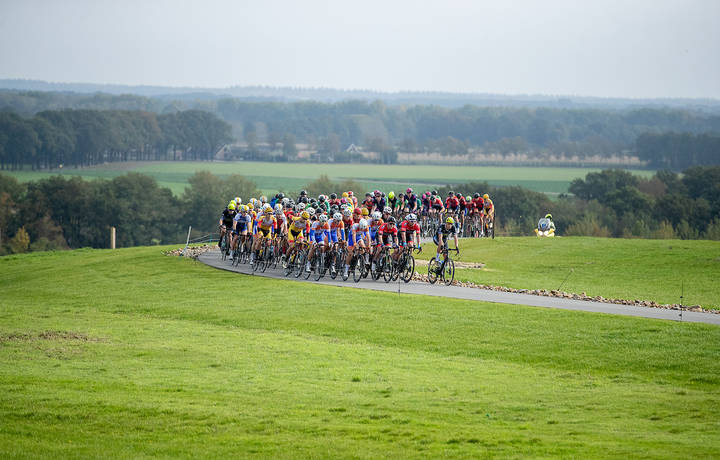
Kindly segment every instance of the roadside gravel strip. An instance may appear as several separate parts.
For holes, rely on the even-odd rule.
[[[253,273],[249,265],[231,266],[228,261],[222,261],[217,247],[207,251],[187,255],[211,267],[248,275],[254,275],[293,281],[301,281],[325,285],[409,294],[426,295],[489,302],[583,311],[679,321],[681,318],[679,310],[614,304],[595,301],[590,301],[490,290],[458,286],[449,286],[413,281],[407,284],[394,282],[390,283],[362,280],[358,284],[350,280],[345,282],[332,280],[327,276],[318,281],[308,281],[285,277],[281,270],[268,269],[265,273]],[[691,311],[682,311],[682,321],[703,323],[720,325],[720,314]]]

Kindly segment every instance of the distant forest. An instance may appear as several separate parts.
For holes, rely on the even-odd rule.
[[[6,167],[24,164],[51,165],[61,156],[67,164],[92,164],[99,161],[119,161],[127,159],[210,159],[223,144],[235,141],[241,144],[232,154],[247,159],[286,161],[297,159],[296,143],[301,143],[317,153],[316,160],[359,161],[345,154],[347,146],[354,144],[363,150],[377,153],[377,162],[396,163],[398,153],[437,153],[441,155],[518,154],[539,158],[551,155],[573,158],[638,156],[649,168],[680,170],[697,165],[720,164],[720,114],[701,110],[665,108],[601,109],[579,109],[536,107],[495,107],[468,105],[453,109],[436,105],[392,105],[381,101],[353,100],[338,102],[282,102],[252,101],[211,95],[191,94],[169,97],[0,90],[0,161]]]

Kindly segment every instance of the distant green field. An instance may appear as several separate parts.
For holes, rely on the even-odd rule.
[[[656,240],[574,237],[539,238],[535,237],[514,238],[499,237],[495,239],[464,239],[460,241],[461,256],[458,260],[486,263],[485,269],[463,269],[457,271],[457,278],[464,281],[523,289],[561,289],[567,292],[578,293],[585,292],[589,295],[610,298],[650,300],[662,303],[679,303],[681,294],[685,305],[698,304],[720,310],[720,242],[697,240]],[[434,255],[435,245],[429,244],[422,257],[426,259]]]
[[[298,191],[306,184],[324,174],[335,180],[352,179],[362,183],[369,190],[377,188],[384,190],[402,190],[409,185],[421,189],[448,184],[486,181],[492,185],[519,185],[535,191],[553,194],[566,193],[572,179],[585,176],[589,172],[600,171],[592,168],[507,167],[449,166],[349,164],[274,163],[254,162],[133,162],[129,163],[116,163],[79,169],[67,169],[50,172],[37,172],[23,171],[9,173],[24,181],[33,180],[55,174],[76,175],[86,178],[111,178],[129,171],[134,171],[154,176],[161,186],[168,187],[176,194],[181,194],[186,186],[188,177],[197,171],[206,170],[218,175],[241,174],[254,180],[265,194],[273,194],[279,191]],[[632,172],[645,177],[651,176],[653,171],[636,170]]]
[[[217,270],[191,260],[163,256],[159,247],[28,254],[0,259],[0,458],[138,458],[151,457],[196,458],[475,458],[479,457],[654,458],[719,458],[720,448],[720,326],[376,292],[241,275]]]

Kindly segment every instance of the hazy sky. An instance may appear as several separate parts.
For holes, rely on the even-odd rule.
[[[52,81],[211,87],[255,85],[387,90],[425,90],[514,94],[551,94],[632,97],[720,97],[720,0],[647,0],[445,1],[394,0],[318,1],[312,0],[286,1],[258,0],[249,1],[17,0],[0,0],[0,78],[25,78]]]

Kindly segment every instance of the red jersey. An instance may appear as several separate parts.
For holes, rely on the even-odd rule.
[[[479,198],[473,198],[472,201],[473,207],[477,210],[482,210],[484,206],[484,199],[481,197],[477,197]]]
[[[454,209],[458,207],[459,205],[459,200],[454,196],[450,197],[448,197],[445,202],[445,207]]]
[[[398,230],[396,225],[394,225],[390,226],[388,223],[384,223],[379,227],[378,231],[380,235],[393,235],[397,236]]]
[[[416,222],[412,223],[412,224],[406,220],[401,223],[400,231],[407,233],[412,233],[417,232],[419,233],[421,229],[420,228],[419,224]]]

